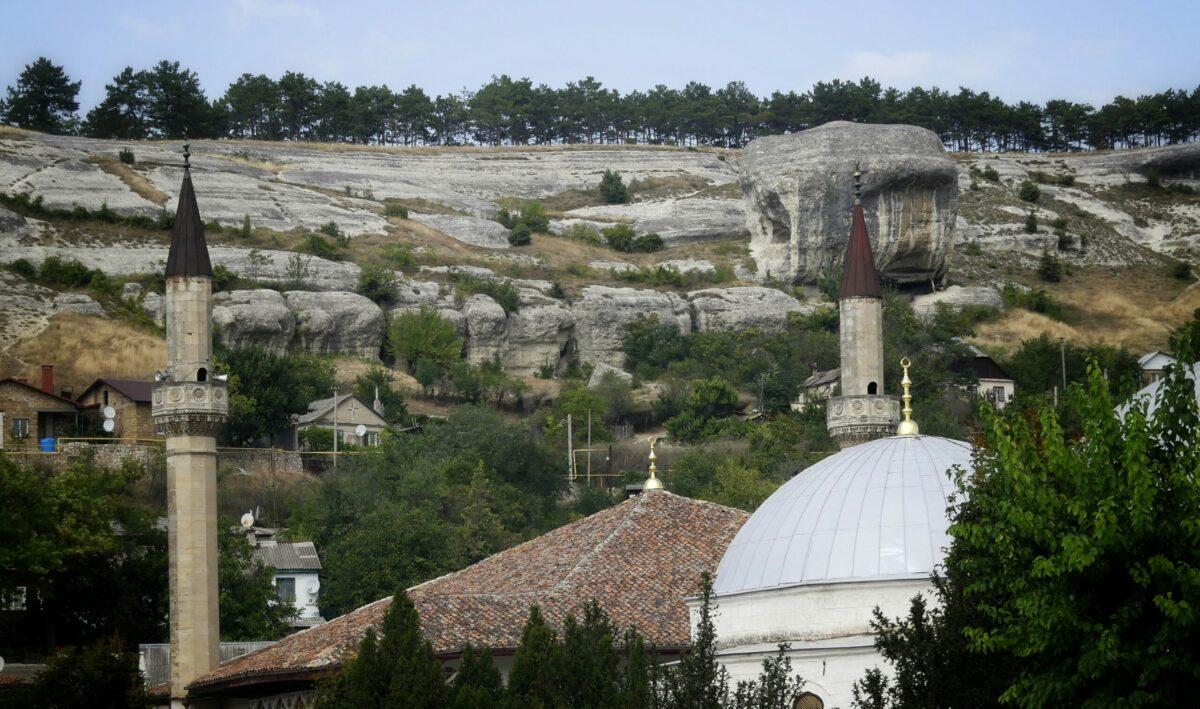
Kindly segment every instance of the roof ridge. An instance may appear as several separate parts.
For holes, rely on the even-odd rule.
[[[622,521],[598,544],[593,547],[590,551],[583,554],[569,572],[557,583],[552,588],[556,590],[566,590],[570,588],[572,580],[586,567],[590,566],[590,562],[599,555],[602,550],[606,548],[611,540],[630,525],[633,519],[642,513],[642,508],[646,506],[647,494],[644,492],[637,497]]]

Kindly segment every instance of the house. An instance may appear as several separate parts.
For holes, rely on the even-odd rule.
[[[973,345],[967,344],[972,357],[962,365],[978,379],[977,391],[978,395],[991,401],[999,410],[1005,407],[1012,399],[1015,394],[1015,382],[1011,377],[995,360]]]
[[[79,429],[82,414],[81,407],[72,399],[55,392],[53,365],[43,365],[41,387],[35,386],[23,378],[9,377],[0,380],[0,450],[25,449],[31,450],[39,441],[75,434]]]
[[[100,413],[111,406],[115,411],[113,436],[122,439],[153,439],[156,435],[156,427],[151,414],[151,396],[154,382],[100,378],[94,381],[76,400],[82,407],[94,409]]]
[[[803,412],[809,404],[823,402],[832,397],[836,390],[840,379],[840,367],[824,371],[817,371],[814,365],[813,374],[804,381],[796,400],[790,406],[791,410],[798,412]]]
[[[1138,361],[1139,368],[1141,371],[1141,383],[1144,385],[1152,384],[1160,379],[1166,366],[1172,363],[1176,362],[1176,358],[1170,354],[1160,351],[1152,351],[1141,356]]]
[[[310,402],[308,413],[297,416],[293,419],[293,435],[292,446],[296,449],[300,448],[300,433],[308,428],[321,428],[336,432],[338,445],[349,444],[363,446],[376,446],[380,443],[382,431],[387,428],[387,422],[376,409],[366,404],[354,394],[342,394],[342,395]],[[359,425],[363,427],[362,436],[357,432]]]
[[[288,542],[278,540],[278,530],[256,526],[242,527],[248,542],[253,546],[252,558],[274,572],[273,582],[279,599],[294,604],[298,614],[292,621],[292,627],[296,629],[310,628],[324,623],[319,612],[319,599],[321,563],[314,544],[310,541]]]
[[[749,517],[746,512],[657,490],[648,491],[459,570],[408,589],[419,616],[422,632],[436,656],[450,667],[456,666],[465,646],[488,650],[501,673],[507,676],[531,606],[536,604],[550,624],[560,627],[568,613],[576,613],[594,598],[619,628],[634,626],[668,663],[691,644],[691,624],[685,599],[698,591],[701,573],[712,573],[736,532]],[[267,707],[308,705],[319,679],[333,675],[354,655],[367,629],[378,630],[391,601],[390,597],[370,603],[321,626],[283,638],[271,646],[228,662],[189,685],[190,700],[207,707]]]

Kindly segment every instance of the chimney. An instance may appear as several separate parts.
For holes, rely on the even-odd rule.
[[[53,369],[53,365],[49,364],[44,364],[41,366],[42,382],[41,387],[44,392],[54,395],[55,393]]]

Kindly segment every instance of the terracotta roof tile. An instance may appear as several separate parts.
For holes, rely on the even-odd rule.
[[[660,491],[646,493],[497,554],[471,566],[411,588],[409,593],[420,615],[423,632],[439,655],[455,655],[466,645],[508,652],[517,647],[530,605],[537,603],[550,622],[560,625],[567,615],[594,598],[620,627],[635,626],[652,645],[662,648],[679,648],[690,644],[689,614],[683,599],[697,592],[701,572],[714,572],[730,541],[749,516],[745,512]],[[270,647],[233,659],[191,685],[192,691],[216,691],[225,685],[268,682],[274,677],[318,676],[336,668],[351,655],[369,627],[379,628],[390,601],[390,597],[355,610],[324,625],[288,636]]]

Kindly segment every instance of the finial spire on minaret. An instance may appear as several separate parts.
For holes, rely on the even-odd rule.
[[[882,298],[880,278],[875,263],[866,225],[864,212],[861,202],[861,178],[863,173],[857,166],[853,174],[854,182],[854,202],[852,208],[852,222],[850,236],[844,257],[843,276],[839,292],[839,300],[856,297]]]
[[[190,145],[185,138],[183,145],[184,173],[176,213],[171,232],[171,242],[167,261],[166,276],[197,276],[212,277],[212,269],[204,235],[204,227],[199,211],[190,173]]]
[[[909,376],[909,368],[912,362],[905,356],[900,362],[903,370],[903,377],[901,383],[903,390],[902,400],[904,405],[902,412],[904,418],[897,427],[896,435],[905,436],[914,436],[919,434],[919,427],[916,421],[912,420],[912,411],[911,404],[912,398],[910,389],[912,382]]]
[[[854,194],[854,205],[861,205],[861,197],[862,185],[861,178],[863,174],[857,163],[853,174],[854,184],[853,188]]]
[[[656,457],[655,447],[658,439],[653,437],[650,441],[650,446],[648,472],[649,476],[643,486],[643,490],[652,490],[663,489],[663,484],[661,480],[656,477]]]

